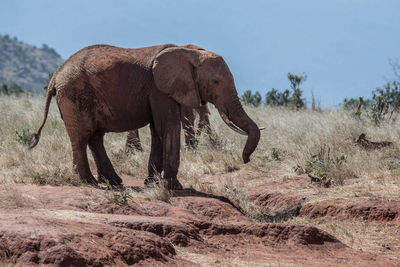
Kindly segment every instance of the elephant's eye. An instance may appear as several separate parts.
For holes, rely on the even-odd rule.
[[[220,83],[219,82],[218,80],[212,80],[212,83],[216,85]]]

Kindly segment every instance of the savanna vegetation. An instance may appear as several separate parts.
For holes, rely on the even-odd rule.
[[[343,189],[348,179],[360,178],[358,186],[364,190],[380,191],[384,185],[386,193],[400,193],[400,143],[398,131],[400,127],[395,106],[389,107],[387,111],[374,115],[374,97],[368,109],[361,109],[358,114],[356,109],[345,108],[337,110],[315,110],[293,106],[261,105],[257,107],[246,105],[246,111],[260,126],[265,127],[259,145],[249,164],[243,165],[241,159],[241,150],[246,139],[230,130],[219,117],[215,110],[211,108],[211,123],[213,132],[211,136],[201,135],[198,150],[192,150],[182,147],[181,151],[180,178],[186,187],[225,194],[225,188],[232,186],[215,183],[211,183],[204,188],[204,178],[210,175],[232,173],[242,169],[264,172],[274,170],[284,173],[290,177],[301,174],[308,174],[329,180],[334,188]],[[80,184],[79,180],[72,170],[70,143],[55,102],[51,106],[48,123],[44,129],[40,144],[33,150],[28,150],[26,144],[29,140],[29,136],[40,124],[42,119],[44,100],[43,96],[2,94],[0,98],[0,147],[0,179],[1,183],[16,182],[31,182],[39,184]],[[124,147],[126,133],[110,133],[106,135],[106,149],[118,173],[144,178],[147,174],[147,164],[150,148],[150,134],[147,127],[140,133],[145,152],[125,152]],[[387,140],[393,142],[390,146],[374,150],[367,150],[355,142],[363,132],[371,140]],[[243,184],[245,180],[237,179],[234,183]],[[96,168],[91,157],[91,168]]]
[[[339,109],[322,109],[313,97],[309,108],[301,88],[306,80],[306,74],[297,75],[288,73],[289,88],[282,91],[275,89],[266,92],[265,101],[259,92],[246,91],[241,98],[247,113],[261,127],[265,127],[258,146],[249,164],[243,165],[241,155],[246,138],[230,130],[223,122],[214,108],[210,104],[212,135],[200,135],[198,150],[193,150],[182,146],[180,166],[178,176],[184,187],[211,194],[225,197],[240,207],[247,216],[256,221],[275,221],[314,225],[332,234],[351,247],[361,249],[380,246],[376,240],[368,238],[379,232],[385,233],[385,224],[367,224],[360,222],[315,220],[293,217],[290,212],[277,214],[273,211],[257,205],[248,199],[248,190],[275,179],[279,183],[301,177],[306,185],[313,188],[313,193],[307,201],[314,202],[339,199],[350,200],[358,197],[400,199],[400,122],[398,118],[400,102],[399,83],[396,79],[373,91],[370,99],[345,99]],[[72,169],[72,159],[70,143],[54,99],[50,109],[49,117],[37,147],[33,151],[27,148],[30,135],[42,122],[45,97],[21,92],[19,85],[5,84],[0,87],[0,183],[4,185],[15,183],[31,183],[39,185],[82,185],[79,179]],[[144,179],[147,175],[147,165],[150,149],[150,130],[146,127],[140,132],[144,152],[125,150],[126,133],[110,133],[106,135],[105,146],[117,173]],[[132,198],[143,198],[171,202],[171,192],[159,186],[138,193],[129,189],[117,192],[106,190],[104,196],[109,202],[126,206]],[[388,141],[385,146],[368,147],[357,141],[363,133],[371,141]],[[89,154],[90,168],[95,169],[94,159]],[[246,179],[253,172],[252,179]]]

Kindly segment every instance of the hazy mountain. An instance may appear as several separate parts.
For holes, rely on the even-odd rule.
[[[45,44],[40,48],[19,41],[16,37],[11,38],[7,35],[0,35],[0,83],[6,83],[8,84],[15,83],[21,86],[25,91],[30,90],[40,93],[44,91],[43,86],[44,82],[49,78],[48,74],[55,72],[58,66],[62,64],[63,60],[59,54],[54,49],[49,47]]]

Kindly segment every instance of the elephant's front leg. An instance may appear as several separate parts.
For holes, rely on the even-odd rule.
[[[182,186],[177,179],[177,175],[179,166],[180,154],[180,130],[181,132],[180,120],[171,120],[165,124],[166,120],[161,120],[155,125],[151,124],[152,143],[148,167],[149,175],[144,182],[146,186],[157,181],[156,176],[161,174],[164,168],[164,180],[166,183],[168,189],[182,189]]]
[[[182,186],[177,179],[180,157],[180,135],[181,131],[180,110],[180,105],[174,100],[163,93],[159,92],[158,90],[154,90],[150,97],[150,103],[152,111],[152,120],[151,124],[152,128],[152,149],[149,164],[155,163],[157,173],[160,169],[164,169],[164,180],[166,183],[168,189],[182,189]]]
[[[151,150],[148,165],[148,176],[145,180],[143,184],[148,185],[152,183],[157,181],[157,176],[160,177],[163,170],[163,153],[162,140],[160,136],[158,135],[156,131],[153,123],[150,124],[151,136]]]
[[[163,158],[164,174],[164,178],[168,185],[168,189],[172,189],[177,190],[183,189],[182,184],[178,181],[177,176],[180,160],[180,136],[181,128],[179,119],[172,127],[168,128],[163,134],[162,142],[163,144]]]

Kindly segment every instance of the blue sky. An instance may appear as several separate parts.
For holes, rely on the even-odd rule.
[[[54,48],[65,59],[84,46],[99,43],[105,43],[125,47],[139,47],[167,43],[185,44],[193,43],[220,54],[225,58],[234,76],[239,95],[248,89],[257,90],[263,95],[272,88],[285,89],[290,87],[286,77],[288,72],[299,74],[305,72],[309,77],[303,85],[304,95],[310,103],[312,90],[323,107],[333,107],[342,101],[344,97],[370,96],[372,90],[394,77],[390,64],[389,59],[400,59],[400,0],[280,0],[250,1],[220,0],[152,1],[116,0],[112,1],[100,0],[95,1],[83,0],[56,1],[44,0],[1,0],[0,5],[0,34],[8,34],[33,45],[40,46],[45,43]]]

